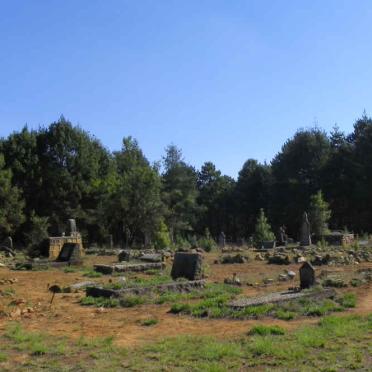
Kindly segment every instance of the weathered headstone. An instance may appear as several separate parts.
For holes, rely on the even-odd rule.
[[[305,262],[301,267],[299,270],[300,276],[300,288],[303,289],[309,288],[315,284],[315,271],[313,267],[309,262]]]
[[[65,243],[62,248],[56,261],[58,262],[62,262],[79,263],[81,260],[81,253],[80,246],[79,244],[71,243]]]
[[[171,275],[174,280],[181,277],[186,278],[190,280],[197,280],[202,278],[202,257],[199,253],[176,252],[174,258],[173,266],[172,267]]]
[[[77,232],[76,223],[75,219],[71,219],[67,220],[69,221],[69,232],[70,236],[74,236]]]
[[[279,229],[279,244],[282,245],[286,245],[287,243],[286,227],[283,224]]]
[[[301,229],[300,234],[300,245],[303,246],[308,246],[312,244],[311,242],[310,223],[308,219],[308,216],[306,212],[304,212],[303,216]]]
[[[226,242],[226,238],[224,232],[222,231],[219,236],[219,245],[221,248],[225,247]]]
[[[11,236],[9,236],[4,240],[3,245],[10,249],[13,249],[13,241]]]

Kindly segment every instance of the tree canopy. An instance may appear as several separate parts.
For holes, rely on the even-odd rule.
[[[297,237],[303,211],[309,211],[314,233],[323,234],[326,228],[348,229],[355,232],[372,232],[372,119],[364,114],[355,123],[352,133],[344,134],[336,125],[329,134],[318,128],[302,129],[289,138],[269,164],[247,157],[236,180],[222,173],[213,162],[207,161],[198,169],[189,164],[178,147],[172,144],[167,147],[162,162],[151,163],[144,154],[137,140],[124,135],[121,150],[110,152],[95,137],[62,117],[48,126],[33,131],[26,127],[0,140],[0,241],[10,233],[19,245],[35,245],[47,236],[64,233],[67,218],[75,218],[86,242],[99,243],[106,241],[108,234],[112,235],[116,244],[167,246],[180,239],[204,239],[206,230],[210,241],[217,240],[222,230],[228,240],[235,241],[240,238],[249,238],[259,230],[268,234],[285,224],[289,236]],[[267,219],[271,222],[272,230],[268,228]],[[257,229],[257,215],[260,229]]]

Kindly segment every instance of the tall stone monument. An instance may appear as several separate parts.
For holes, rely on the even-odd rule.
[[[311,242],[310,223],[308,219],[308,216],[306,212],[304,212],[303,216],[301,229],[300,234],[300,245],[303,246],[309,246],[312,244]]]
[[[219,246],[222,248],[224,248],[226,243],[226,238],[224,232],[222,231],[219,236]]]

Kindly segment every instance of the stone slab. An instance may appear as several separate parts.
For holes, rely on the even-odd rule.
[[[94,297],[104,297],[108,298],[112,297],[117,298],[124,297],[128,295],[142,295],[154,293],[161,293],[169,291],[176,292],[180,293],[189,292],[196,289],[205,288],[206,280],[199,280],[195,281],[173,282],[159,285],[144,287],[138,287],[118,289],[109,289],[98,286],[88,286],[86,289],[86,295]]]
[[[311,298],[318,299],[329,298],[335,296],[336,292],[332,289],[326,289],[319,291],[290,291],[276,292],[272,293],[262,296],[245,298],[241,298],[230,303],[229,306],[233,308],[238,309],[265,304],[272,303],[279,303],[291,301],[300,298]]]
[[[104,265],[98,264],[94,265],[94,270],[103,274],[111,274],[114,272],[141,272],[149,270],[160,269],[162,269],[166,266],[162,263],[133,263],[129,264],[122,264],[108,265]]]

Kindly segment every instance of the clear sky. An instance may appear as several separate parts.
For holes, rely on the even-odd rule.
[[[122,136],[132,135],[137,138],[147,157],[152,161],[160,159],[167,144],[173,143],[182,148],[186,160],[197,167],[207,160],[213,161],[222,172],[235,177],[245,160],[251,158],[270,161],[287,138],[293,135],[297,128],[318,125],[329,131],[336,122],[342,129],[350,133],[354,121],[365,111],[372,115],[372,1],[313,0],[309,1],[220,0],[117,0],[1,0],[0,5],[0,136],[5,136],[27,123],[30,128],[49,124],[61,115],[95,135],[111,150],[120,149]]]

